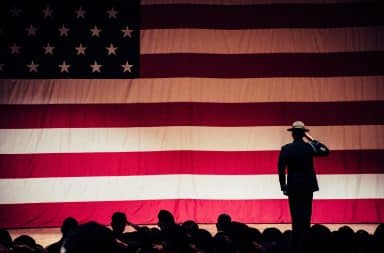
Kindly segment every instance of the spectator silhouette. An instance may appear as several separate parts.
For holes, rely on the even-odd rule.
[[[197,232],[199,230],[199,226],[198,225],[195,221],[191,220],[187,220],[181,224],[181,227],[183,231],[187,236],[189,238],[191,238],[193,234]]]
[[[203,229],[197,229],[192,232],[191,242],[190,243],[189,248],[190,248],[192,252],[205,253],[207,253],[212,252],[213,246],[213,238],[212,236],[207,230]]]
[[[186,237],[187,243],[189,246],[190,247],[194,247],[196,244],[196,240],[195,242],[196,236],[197,236],[199,231],[199,227],[197,223],[192,220],[187,220],[181,224],[181,228]]]
[[[79,226],[74,218],[68,218],[63,221],[61,231],[63,235],[59,241],[47,247],[47,249],[54,245],[56,249],[60,246],[59,252],[66,253],[176,253],[285,253],[290,252],[290,244],[292,237],[292,230],[287,230],[283,233],[276,227],[268,227],[261,233],[257,228],[252,228],[241,222],[233,221],[228,214],[218,216],[218,230],[214,237],[205,229],[200,229],[197,223],[192,220],[187,220],[180,225],[176,224],[173,214],[166,210],[161,210],[158,214],[159,229],[155,228],[141,227],[134,232],[123,233],[122,239],[129,238],[127,245],[123,247],[116,237],[114,232],[106,227],[95,222],[89,222]],[[311,227],[300,251],[306,253],[321,253],[325,252],[334,253],[342,252],[355,253],[382,253],[384,240],[384,225],[380,224],[372,235],[361,229],[355,233],[350,226],[342,226],[336,231],[331,232],[329,228],[319,223]],[[31,237],[27,235],[22,235],[16,238],[13,242],[7,230],[0,229],[0,253],[48,253]],[[124,226],[120,226],[116,231],[123,231]]]
[[[111,218],[111,226],[114,237],[118,239],[122,239],[123,234],[125,229],[128,222],[125,214],[121,212],[114,212]]]
[[[232,220],[230,215],[223,213],[218,216],[217,222],[216,224],[217,232],[228,232],[230,228]]]
[[[311,252],[315,253],[330,252],[331,250],[331,231],[326,226],[318,224],[314,224],[310,229],[309,235],[308,236],[304,242],[304,252]]]
[[[46,253],[47,251],[40,245],[36,243],[36,242],[31,236],[27,235],[21,235],[17,237],[16,237],[13,242],[13,249],[9,252],[16,253],[31,253],[29,252],[38,253]]]
[[[230,253],[235,252],[233,241],[230,235],[230,228],[232,221],[231,216],[227,214],[223,213],[218,216],[216,224],[217,233],[215,234],[213,238],[214,242],[215,252],[219,252]]]
[[[266,250],[268,252],[278,252],[282,249],[280,249],[281,245],[281,242],[283,238],[283,233],[278,229],[274,227],[268,227],[262,232],[261,237],[261,241],[263,246]]]
[[[67,217],[63,222],[61,228],[61,230],[62,236],[60,240],[50,245],[46,248],[49,253],[60,253],[60,249],[65,239],[78,225],[78,224],[77,220],[71,217]]]
[[[334,252],[354,252],[355,250],[355,234],[353,230],[348,226],[343,226],[338,229],[338,230],[333,232],[332,235],[332,243]]]
[[[373,235],[370,235],[367,231],[360,229],[355,234],[356,252],[359,253],[365,253],[374,252],[374,239]]]
[[[215,247],[217,252],[225,251],[226,252],[258,252],[261,247],[260,240],[261,242],[261,234],[259,230],[249,227],[245,224],[237,221],[233,221],[230,215],[223,213],[218,216],[216,224],[217,232],[214,238]]]
[[[16,237],[13,242],[14,245],[22,245],[27,246],[33,248],[36,246],[36,242],[31,236],[27,235],[21,235],[17,237]]]
[[[119,247],[117,243],[111,230],[102,225],[95,222],[89,222],[78,226],[65,240],[62,247],[63,248],[61,252],[70,253],[119,253]]]
[[[170,211],[166,210],[160,210],[158,214],[158,225],[160,229],[162,240],[162,244],[165,250],[171,251],[174,250],[179,250],[185,251],[188,247],[188,242],[187,237],[180,226],[176,224],[174,217]]]
[[[125,237],[123,236],[127,225],[132,227],[133,229],[137,231],[141,229],[141,227],[129,221],[128,220],[126,216],[123,212],[114,212],[111,218],[111,225],[113,233],[116,239],[122,240]]]
[[[375,230],[373,235],[374,237],[375,251],[378,252],[384,252],[384,224],[379,224],[377,228]]]
[[[0,253],[4,252],[8,252],[12,247],[13,243],[12,244],[12,239],[9,233],[6,229],[0,229]]]

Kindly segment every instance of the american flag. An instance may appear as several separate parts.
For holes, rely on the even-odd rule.
[[[280,148],[291,139],[287,129],[293,121],[302,119],[311,130],[311,134],[331,148],[331,156],[317,159],[315,165],[321,190],[315,194],[312,221],[318,223],[378,223],[384,221],[384,116],[384,22],[380,2],[344,0],[143,0],[139,1],[104,1],[96,4],[91,1],[2,1],[0,84],[0,227],[32,227],[59,226],[65,217],[72,216],[82,221],[95,220],[107,224],[114,211],[124,211],[132,222],[144,224],[156,223],[156,213],[161,209],[169,209],[179,221],[193,219],[200,223],[214,223],[219,213],[228,213],[236,220],[248,223],[288,223],[290,219],[287,200],[280,190],[277,173],[277,159]]]
[[[103,1],[97,4],[87,1],[4,1],[1,15],[7,19],[2,27],[1,42],[1,69],[0,73],[2,77],[21,78],[127,78],[137,77],[139,58],[139,1]]]

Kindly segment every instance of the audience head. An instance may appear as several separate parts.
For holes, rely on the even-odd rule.
[[[174,217],[171,212],[170,212],[167,210],[160,210],[158,214],[158,225],[161,230],[167,229],[170,227],[175,225],[175,221]]]
[[[9,233],[6,229],[0,229],[0,247],[5,247],[3,248],[10,249],[12,246],[12,239]]]
[[[203,229],[198,229],[193,233],[192,238],[192,243],[197,251],[200,252],[201,252],[204,250],[211,250],[211,249],[213,246],[213,240],[212,236],[207,230]]]
[[[187,236],[190,237],[197,231],[199,230],[199,227],[197,223],[192,220],[188,220],[188,221],[183,222],[181,226],[182,229]]]
[[[118,247],[114,237],[111,230],[102,225],[95,222],[89,222],[82,225],[79,225],[68,237],[65,241],[62,248],[62,252],[69,253],[84,253],[88,252],[97,253],[113,253],[117,252]]]
[[[283,234],[282,233],[278,228],[273,227],[269,227],[263,230],[261,237],[262,235],[262,241],[268,243],[273,243],[279,241],[282,237]]]
[[[16,237],[13,242],[13,248],[11,252],[16,253],[24,253],[37,252],[36,247],[37,246],[35,241],[31,236],[27,235],[21,235],[17,237]]]
[[[320,252],[328,252],[330,251],[331,239],[331,232],[329,228],[323,225],[319,224],[315,224],[310,228],[309,232],[305,238],[303,239],[305,239],[302,246],[305,252],[311,252],[315,253]]]
[[[214,237],[213,239],[214,247],[217,250],[214,252],[226,253],[230,253],[235,252],[234,246],[231,238],[227,233],[223,232],[218,232]]]
[[[78,225],[78,221],[75,219],[71,217],[67,217],[63,222],[61,228],[61,232],[63,236],[64,237],[68,236],[69,233],[75,229]]]
[[[261,233],[257,228],[249,227],[248,226],[247,233],[249,240],[253,241],[254,242],[260,243],[261,241]]]
[[[369,234],[367,231],[360,229],[355,233],[355,237],[356,245],[357,252],[362,253],[369,252],[373,252],[374,246],[374,239],[373,235]]]
[[[314,224],[310,229],[310,238],[312,239],[316,239],[316,241],[320,244],[328,243],[330,239],[331,235],[331,232],[329,228],[323,225],[319,224]]]
[[[337,232],[338,232],[338,238],[344,242],[351,242],[354,238],[355,234],[352,228],[348,226],[345,225],[345,226],[340,227]]]
[[[217,220],[216,227],[218,231],[228,231],[229,228],[230,230],[230,226],[232,222],[231,216],[227,214],[224,213],[219,215]]]
[[[31,236],[27,235],[20,235],[14,239],[13,244],[16,245],[22,246],[23,245],[28,246],[32,248],[34,248],[36,246],[36,242],[35,241]]]
[[[114,212],[111,218],[111,226],[114,233],[121,234],[123,233],[127,224],[127,219],[125,214],[121,212]]]
[[[379,224],[377,228],[376,228],[374,232],[374,236],[376,240],[380,240],[380,241],[384,242],[384,223],[380,224]]]
[[[377,252],[384,252],[384,224],[380,224],[376,229],[374,232],[373,236],[374,238],[374,242]]]

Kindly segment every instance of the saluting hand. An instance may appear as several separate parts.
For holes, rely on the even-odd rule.
[[[307,131],[304,136],[308,141],[313,141],[314,139]]]

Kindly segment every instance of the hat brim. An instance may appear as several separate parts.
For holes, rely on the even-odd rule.
[[[310,130],[306,128],[290,128],[286,130],[293,132],[291,131],[298,131],[307,132]]]

